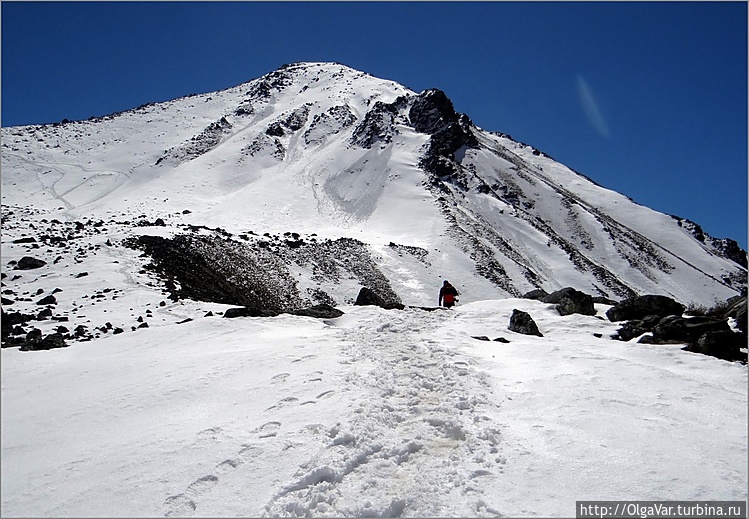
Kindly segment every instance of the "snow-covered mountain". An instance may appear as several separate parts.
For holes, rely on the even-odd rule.
[[[374,281],[349,264],[347,276],[324,276],[325,262],[342,264],[341,257],[366,257],[378,285],[391,299],[408,304],[431,304],[442,277],[452,280],[467,301],[515,296],[540,287],[550,292],[567,285],[614,300],[641,293],[665,294],[683,302],[709,305],[738,294],[746,285],[746,253],[733,241],[710,238],[694,223],[654,211],[598,185],[532,147],[475,126],[467,115],[456,113],[449,99],[439,89],[417,93],[391,81],[381,80],[339,64],[302,63],[285,66],[258,79],[222,91],[191,96],[85,121],[2,129],[2,207],[52,211],[63,222],[90,220],[110,225],[162,219],[171,231],[193,235],[180,246],[165,241],[160,244],[179,251],[199,249],[213,261],[226,254],[224,243],[244,257],[254,254],[253,266],[265,279],[280,269],[285,272],[283,307],[301,306],[305,302],[348,301],[356,297],[356,286]],[[178,285],[184,275],[170,270]]]
[[[637,344],[646,319],[627,326],[629,341],[609,339],[624,329],[606,318],[607,298],[617,300],[634,293],[665,294],[687,304],[710,305],[741,292],[746,278],[746,254],[733,242],[704,235],[697,224],[653,211],[599,186],[533,148],[476,127],[437,89],[419,93],[337,64],[309,63],[288,66],[235,88],[173,100],[86,121],[2,129],[2,368],[0,516],[481,517],[574,516],[576,500],[747,500],[747,369],[743,364],[683,350],[684,343]],[[554,304],[516,296],[539,286],[549,292],[568,285],[600,297],[590,312],[561,315]],[[462,294],[452,310],[434,308],[443,278],[449,278]],[[741,326],[737,314],[730,319],[693,319],[688,325],[721,324],[716,337],[737,337]],[[541,337],[508,329],[517,309],[531,314]],[[351,304],[364,286],[401,310]],[[341,317],[310,317],[303,312],[321,302],[345,312]],[[237,304],[266,317],[225,318]],[[657,322],[677,327],[672,314]]]

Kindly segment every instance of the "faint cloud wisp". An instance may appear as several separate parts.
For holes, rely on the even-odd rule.
[[[577,77],[577,90],[579,99],[586,117],[593,128],[602,136],[608,139],[610,136],[609,128],[604,118],[594,97],[591,89],[585,80],[579,74]]]

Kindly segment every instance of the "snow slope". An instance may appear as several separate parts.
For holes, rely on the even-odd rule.
[[[24,207],[31,199],[35,208],[49,210],[63,220],[133,218],[145,213],[150,219],[191,212],[176,222],[221,228],[233,233],[298,233],[331,238],[349,237],[361,240],[386,261],[394,291],[414,305],[432,299],[434,278],[452,278],[472,300],[520,295],[539,286],[550,292],[567,286],[615,299],[643,293],[666,294],[684,303],[712,304],[738,294],[746,285],[746,254],[731,241],[698,235],[682,221],[635,204],[624,196],[601,187],[531,147],[473,126],[467,117],[455,113],[449,100],[430,90],[419,94],[393,82],[379,79],[336,63],[300,63],[285,67],[237,87],[144,106],[119,114],[56,125],[2,129],[2,198],[4,207]],[[429,256],[416,267],[383,249],[390,243],[425,249]]]
[[[286,315],[273,318],[224,319],[212,317],[139,331],[136,339],[127,334],[41,353],[2,350],[2,516],[424,516],[573,516],[576,499],[747,500],[747,367],[683,351],[677,346],[648,346],[598,339],[592,333],[612,333],[615,325],[591,316],[560,316],[549,305],[525,299],[475,302],[449,311],[389,311],[374,307],[345,307],[345,316],[327,321]],[[546,337],[521,336],[505,329],[513,308],[529,310]],[[507,338],[508,344],[473,339],[477,335]]]

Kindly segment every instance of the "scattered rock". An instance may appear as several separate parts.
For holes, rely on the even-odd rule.
[[[307,308],[288,312],[294,315],[314,317],[317,318],[336,318],[344,315],[344,312],[327,304],[320,304]]]
[[[279,315],[279,313],[270,309],[261,309],[246,307],[239,307],[237,308],[229,308],[224,313],[224,318],[249,317],[273,317]]]
[[[528,292],[521,297],[525,299],[537,300],[542,301],[545,297],[549,296],[548,292],[542,289],[538,288]]]
[[[490,341],[490,339],[486,336],[472,336],[473,339],[475,339],[483,341]]]
[[[53,305],[57,304],[57,301],[54,295],[49,295],[39,300],[36,304],[39,305]]]
[[[26,256],[17,262],[16,269],[21,270],[26,270],[37,269],[42,267],[47,264],[45,261],[35,258],[28,256]]]
[[[733,361],[741,360],[745,362],[747,357],[746,353],[742,353],[740,349],[746,347],[746,335],[733,332],[729,330],[722,330],[720,331],[709,331],[700,336],[696,343],[688,346],[686,350],[700,353],[716,357],[724,360]]]
[[[536,323],[528,313],[517,309],[513,309],[508,328],[511,331],[526,335],[532,335],[540,337],[543,337],[538,328]]]
[[[362,287],[360,290],[356,300],[354,304],[360,306],[375,305],[387,309],[405,309],[404,305],[396,302],[391,302],[387,301],[371,289],[367,287]]]
[[[595,315],[596,311],[594,307],[592,296],[588,295],[571,287],[567,287],[554,292],[541,299],[545,303],[556,304],[558,313],[563,316],[574,314]]]

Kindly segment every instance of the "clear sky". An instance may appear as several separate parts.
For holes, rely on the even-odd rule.
[[[7,126],[84,119],[186,95],[223,89],[258,77],[284,64],[299,61],[335,61],[415,89],[440,88],[451,98],[457,110],[466,113],[483,129],[502,132],[537,148],[602,185],[660,211],[694,220],[713,236],[735,238],[744,249],[747,245],[747,2],[258,2],[2,2],[2,125]]]

